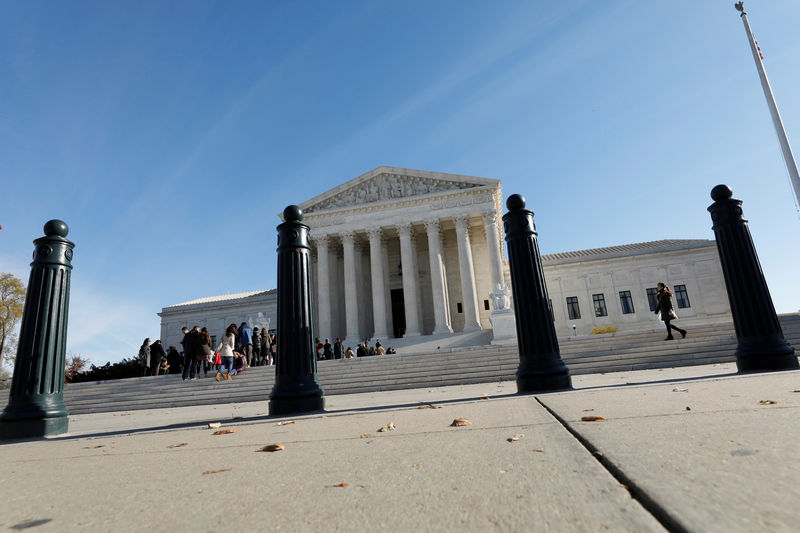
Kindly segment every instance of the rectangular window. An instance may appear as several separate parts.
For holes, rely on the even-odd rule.
[[[573,320],[579,319],[581,318],[580,313],[578,301],[577,297],[567,297],[566,300],[569,318]]]
[[[484,300],[484,306],[485,310],[490,310],[490,307],[489,300]]]
[[[634,313],[634,306],[632,300],[631,291],[620,291],[619,294],[622,311],[623,314],[630,314]]]
[[[657,288],[647,288],[646,291],[648,301],[651,313],[656,310],[658,302],[657,299],[657,292],[658,292]]]
[[[217,343],[216,339],[218,338],[214,335],[212,335],[211,338],[211,347],[213,351],[216,347]]]
[[[457,312],[459,313],[463,313],[463,309],[462,304],[463,303],[459,302],[457,304]]]
[[[674,285],[674,291],[678,308],[689,308],[690,304],[687,291],[685,285]]]
[[[592,298],[595,311],[595,316],[600,317],[607,316],[607,311],[605,302],[604,298],[604,294],[593,294]]]

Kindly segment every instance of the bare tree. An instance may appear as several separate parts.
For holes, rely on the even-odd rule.
[[[26,289],[23,283],[20,279],[9,273],[0,273],[0,367],[1,369],[5,358],[14,358],[12,353],[16,345],[16,337],[14,334],[14,329],[22,316],[23,310],[23,304],[26,293]]]

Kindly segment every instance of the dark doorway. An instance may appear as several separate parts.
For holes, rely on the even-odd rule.
[[[392,316],[393,332],[395,338],[401,338],[405,332],[406,328],[404,305],[404,297],[402,289],[394,289],[390,291]]]

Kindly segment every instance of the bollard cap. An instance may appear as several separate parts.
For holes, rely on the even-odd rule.
[[[711,192],[711,198],[715,201],[730,199],[732,196],[732,190],[729,186],[724,184],[721,184],[714,187]]]
[[[61,220],[57,219],[54,219],[47,222],[44,226],[44,234],[47,236],[55,236],[66,237],[69,231],[67,224]]]
[[[299,206],[295,205],[291,205],[284,208],[283,216],[285,221],[301,221],[303,218],[303,211]]]
[[[507,200],[506,205],[509,210],[525,208],[526,203],[525,199],[522,195],[518,194],[511,194]]]

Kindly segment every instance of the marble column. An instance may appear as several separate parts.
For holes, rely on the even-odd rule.
[[[323,339],[331,335],[330,278],[328,239],[328,235],[318,235],[313,238],[317,249],[317,278],[318,296],[317,300],[318,306],[318,327],[317,336]]]
[[[486,211],[482,213],[488,248],[492,278],[492,290],[496,289],[498,284],[505,285],[502,264],[502,255],[498,233],[497,216],[496,211]]]
[[[343,342],[347,345],[353,346],[361,341],[358,329],[357,289],[355,265],[355,249],[354,232],[350,231],[341,234],[343,246],[344,270],[344,277],[345,285],[344,289],[345,323],[346,337]]]
[[[427,232],[428,242],[432,298],[433,302],[435,324],[433,334],[448,333],[452,333],[452,329],[448,319],[447,310],[447,305],[444,270],[440,234],[440,224],[438,219],[424,221]]]
[[[462,304],[465,321],[463,332],[480,330],[481,328],[478,318],[478,309],[475,278],[469,234],[468,214],[454,217],[456,229],[462,293]]]
[[[370,247],[370,259],[372,290],[373,314],[374,332],[372,336],[373,339],[386,339],[388,335],[386,327],[387,307],[385,296],[385,283],[382,260],[382,236],[380,228],[372,228],[368,230]]]
[[[420,336],[420,330],[417,297],[417,274],[414,270],[413,249],[414,244],[413,237],[413,229],[411,223],[404,223],[396,226],[400,239],[400,245],[402,268],[404,305],[406,326],[404,337],[416,336]]]

